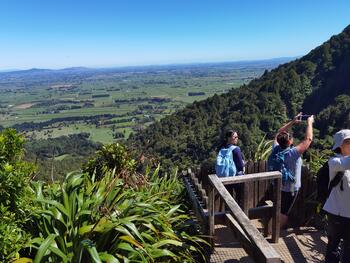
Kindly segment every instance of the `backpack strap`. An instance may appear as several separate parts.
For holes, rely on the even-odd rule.
[[[329,185],[329,193],[331,192],[333,188],[337,186],[341,181],[342,183],[342,179],[344,175],[344,171],[339,171],[331,181]],[[340,185],[342,192],[343,190],[343,186],[341,183],[341,187]]]
[[[287,153],[287,152],[292,148],[288,147],[287,148],[283,150],[278,152],[277,154],[279,154],[283,155]]]
[[[232,145],[231,145],[227,148],[223,147],[219,152],[219,154],[223,155],[221,156],[226,156],[232,153],[232,151],[238,146]],[[221,150],[226,150],[222,152]]]
[[[230,147],[228,148],[230,151],[231,152],[236,148],[238,147],[234,145],[230,145]]]

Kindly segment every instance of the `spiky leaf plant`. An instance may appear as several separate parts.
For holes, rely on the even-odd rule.
[[[253,161],[267,160],[268,157],[272,150],[272,148],[273,140],[266,140],[266,135],[265,135],[260,142],[257,148],[253,154]]]
[[[188,234],[186,230],[190,229],[188,215],[181,210],[182,192],[182,187],[176,176],[158,176],[158,169],[148,177],[153,179],[139,188],[125,188],[123,180],[117,177],[115,172],[106,171],[99,181],[87,174],[69,174],[62,185],[44,186],[39,183],[35,185],[36,199],[41,209],[35,215],[35,221],[37,225],[37,237],[32,240],[30,247],[35,262],[190,262],[194,262],[193,253],[200,254],[198,248],[205,242],[197,236]]]

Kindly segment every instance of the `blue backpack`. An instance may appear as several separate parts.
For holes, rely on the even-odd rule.
[[[232,145],[228,148],[222,148],[219,152],[217,156],[215,170],[216,170],[216,174],[218,177],[222,177],[235,176],[237,171],[236,168],[235,164],[233,160],[233,156],[232,152],[237,146]]]
[[[268,171],[280,171],[282,174],[282,182],[290,182],[295,183],[295,179],[292,173],[285,165],[285,154],[291,149],[289,148],[283,149],[279,146],[276,146],[273,150],[268,159]]]

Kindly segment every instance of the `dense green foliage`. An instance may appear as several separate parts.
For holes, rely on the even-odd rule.
[[[30,246],[35,255],[34,262],[48,261],[53,262],[145,262],[193,262],[192,254],[197,251],[197,243],[204,243],[198,238],[188,234],[191,225],[186,224],[188,217],[179,209],[182,198],[182,187],[176,177],[167,177],[159,178],[156,171],[151,178],[152,183],[143,185],[136,190],[125,188],[124,182],[111,172],[106,172],[101,180],[97,181],[86,174],[69,174],[62,185],[47,186],[43,188],[40,184],[36,188],[36,201],[40,203],[40,209],[34,214],[36,225],[40,234],[37,238],[32,239]]]
[[[26,144],[26,150],[31,153],[34,153],[37,157],[42,158],[50,158],[59,156],[65,154],[70,154],[74,156],[89,156],[101,147],[101,144],[95,143],[88,140],[90,135],[87,133],[80,133],[78,134],[72,134],[67,136],[63,136],[55,138],[51,138],[46,140],[42,139],[33,141]]]
[[[24,144],[23,136],[17,135],[15,130],[7,129],[0,134],[0,262],[77,262],[196,262],[204,258],[201,247],[206,244],[199,236],[198,232],[184,209],[184,188],[176,174],[159,176],[159,167],[152,173],[148,172],[143,175],[135,173],[136,162],[130,158],[125,147],[119,144],[108,145],[102,148],[87,166],[92,173],[69,173],[63,182],[47,183],[31,181],[34,170],[34,166],[21,160]],[[139,180],[129,180],[138,176]]]
[[[184,167],[189,165],[198,164],[215,156],[221,141],[221,136],[227,128],[236,129],[240,137],[240,145],[247,158],[254,158],[254,153],[263,137],[266,133],[268,139],[272,138],[281,125],[300,111],[310,114],[316,114],[315,132],[317,139],[314,146],[320,147],[324,144],[319,140],[325,140],[325,146],[329,145],[328,135],[341,128],[349,127],[349,97],[344,95],[350,95],[350,31],[350,25],[342,33],[332,38],[300,59],[284,64],[273,70],[267,71],[258,79],[253,80],[248,84],[232,90],[228,94],[216,95],[203,101],[193,103],[184,109],[153,124],[148,128],[130,138],[129,142],[138,148],[147,149],[149,153],[157,155],[165,163],[171,163]],[[302,127],[295,132],[302,136]]]
[[[34,174],[35,168],[32,164],[22,161],[24,140],[23,136],[18,136],[15,130],[11,129],[6,129],[0,133],[0,261],[6,262],[10,259],[15,257],[20,249],[26,244],[30,236],[24,229],[28,224],[29,219],[32,208],[32,193],[29,186],[30,177]]]
[[[37,163],[38,167],[38,171],[35,177],[36,180],[52,181],[59,180],[63,180],[66,174],[71,171],[80,170],[82,164],[86,162],[86,159],[91,157],[96,151],[102,147],[101,143],[96,143],[90,140],[89,139],[89,133],[81,133],[77,134],[73,134],[66,136],[62,136],[55,138],[33,140],[26,142],[25,146],[26,154],[25,156],[26,160]]]
[[[122,172],[127,173],[123,177],[124,181],[128,181],[132,179],[136,164],[134,160],[130,158],[124,146],[118,143],[113,143],[115,144],[106,145],[102,147],[102,149],[96,152],[96,156],[87,162],[84,166],[83,171],[87,173],[91,176],[95,176],[98,179],[102,178],[107,171],[113,171],[117,174],[121,174]]]

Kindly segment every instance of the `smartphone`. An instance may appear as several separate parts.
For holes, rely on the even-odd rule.
[[[307,120],[308,118],[312,116],[313,115],[300,115],[299,117],[298,115],[298,120],[303,121]]]

